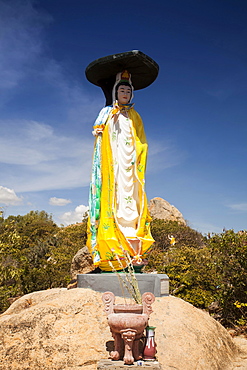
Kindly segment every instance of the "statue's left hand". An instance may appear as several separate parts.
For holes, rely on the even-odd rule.
[[[104,128],[97,128],[93,130],[92,133],[95,137],[103,133]]]

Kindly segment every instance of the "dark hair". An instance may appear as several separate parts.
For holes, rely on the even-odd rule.
[[[121,81],[116,85],[115,92],[115,99],[118,100],[118,88],[123,85],[126,86],[130,87],[131,91],[131,94],[130,99],[131,101],[132,93],[132,87],[129,82],[125,81]]]

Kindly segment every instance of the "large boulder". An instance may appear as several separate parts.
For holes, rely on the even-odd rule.
[[[61,288],[37,292],[26,295],[14,302],[6,312],[0,316],[0,370],[49,370],[78,369],[95,370],[99,360],[108,358],[108,349],[113,340],[103,310],[103,305],[100,293],[87,289],[80,288],[69,290]],[[154,311],[151,315],[149,324],[156,327],[157,357],[163,369],[194,370],[224,370],[231,369],[237,349],[227,331],[217,322],[206,313],[178,298],[169,296],[156,298],[155,302],[152,306]],[[118,303],[123,302],[123,298],[117,298]]]
[[[159,197],[154,197],[156,198],[151,199],[149,203],[149,207],[150,215],[154,218],[161,219],[169,221],[169,220],[173,221],[177,221],[181,224],[186,225],[186,222],[181,212],[174,206],[165,200]]]
[[[71,276],[72,279],[76,279],[78,273],[79,274],[83,274],[88,273],[94,270],[95,268],[91,255],[89,252],[87,247],[85,246],[79,250],[73,258],[72,260],[70,272]]]

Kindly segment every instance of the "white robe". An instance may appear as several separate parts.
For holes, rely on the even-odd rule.
[[[110,125],[110,137],[112,150],[114,161],[114,174],[116,187],[116,200],[117,210],[116,214],[118,223],[121,230],[125,236],[130,239],[136,239],[136,233],[138,220],[140,211],[139,210],[139,202],[138,191],[139,183],[135,174],[135,166],[136,154],[134,137],[132,131],[131,121],[128,117],[128,113],[121,113],[118,116],[117,120],[112,119]]]

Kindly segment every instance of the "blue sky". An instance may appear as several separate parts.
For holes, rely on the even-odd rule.
[[[224,228],[239,231],[247,228],[247,2],[243,0],[162,0],[144,1],[134,0],[130,2],[69,0],[0,0],[0,206],[4,208],[5,218],[9,215],[25,214],[31,210],[46,210],[59,225],[80,221],[88,203],[88,192],[93,144],[92,125],[99,111],[105,104],[102,90],[86,81],[84,72],[87,65],[94,60],[107,55],[133,50],[139,50],[150,56],[159,64],[160,70],[157,80],[148,88],[135,92],[135,109],[142,115],[149,144],[149,153],[146,180],[147,198],[162,197],[179,209],[190,226],[204,233],[211,232],[221,233]]]

